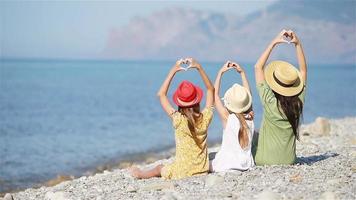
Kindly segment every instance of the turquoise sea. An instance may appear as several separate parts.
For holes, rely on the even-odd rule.
[[[73,175],[78,176],[104,163],[117,162],[132,155],[163,150],[175,145],[171,122],[161,108],[156,94],[168,71],[174,62],[132,61],[77,61],[21,60],[2,60],[0,64],[0,192],[16,189],[30,187],[60,175]],[[356,65],[309,65],[307,92],[304,114],[304,123],[312,122],[318,115],[330,118],[339,118],[347,116],[356,116]],[[241,65],[245,68],[253,90],[254,108],[256,114],[255,123],[259,127],[262,111],[254,85],[253,64],[246,63]],[[169,96],[181,80],[186,79],[198,84],[204,89],[200,76],[195,70],[178,73],[172,84]],[[222,130],[219,119],[216,115],[209,129],[209,141],[213,142],[220,141]],[[241,83],[239,75],[234,71],[230,71],[224,77],[222,83],[222,92],[235,82]],[[203,63],[205,68],[212,81],[222,63]]]

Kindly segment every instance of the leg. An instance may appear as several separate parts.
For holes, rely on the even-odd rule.
[[[133,177],[141,179],[146,179],[154,177],[160,177],[161,175],[161,170],[163,166],[162,164],[160,165],[159,165],[150,170],[145,171],[138,169],[140,168],[135,167],[131,167],[130,169],[130,173]]]

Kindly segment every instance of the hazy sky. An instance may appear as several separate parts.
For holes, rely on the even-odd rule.
[[[47,1],[1,1],[0,5],[1,25],[0,23],[1,57],[29,57],[72,58],[87,58],[94,57],[103,50],[110,30],[121,26],[127,24],[132,17],[137,16],[145,16],[162,9],[175,6],[192,8],[206,11],[227,12],[239,15],[244,15],[265,7],[276,0],[244,1],[170,1],[165,1],[59,1],[55,2]]]

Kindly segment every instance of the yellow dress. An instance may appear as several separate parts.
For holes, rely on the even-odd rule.
[[[191,176],[197,174],[208,173],[209,169],[209,162],[207,150],[207,130],[210,123],[212,119],[213,113],[213,108],[212,107],[206,108],[202,111],[202,121],[195,130],[196,138],[195,140],[188,127],[188,122],[185,116],[183,116],[180,112],[176,112],[172,114],[173,126],[175,130],[176,152],[175,161],[172,163],[164,166],[161,171],[161,176],[166,179],[179,179]]]

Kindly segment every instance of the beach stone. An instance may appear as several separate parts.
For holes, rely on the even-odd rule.
[[[306,131],[312,133],[312,134],[321,135],[325,135],[325,136],[330,134],[331,126],[329,120],[325,118],[319,117],[318,117],[313,124],[310,125]]]
[[[356,137],[352,138],[350,142],[352,145],[356,145],[356,138],[354,138]]]
[[[87,177],[85,176],[80,177],[78,180],[81,182],[85,182],[83,181],[87,180]]]
[[[334,193],[329,191],[326,192],[325,192],[320,196],[319,200],[338,200],[338,199]]]
[[[224,183],[224,178],[220,176],[214,175],[211,175],[207,176],[207,177],[205,181],[205,186],[207,187],[211,187],[215,185],[219,185]]]
[[[52,192],[50,191],[46,193],[45,198],[45,199],[50,200],[71,200],[68,197],[67,198],[64,192]]]
[[[306,132],[304,131],[306,130],[303,130],[301,131],[303,136],[310,136],[310,133]]]
[[[351,168],[352,172],[354,172],[355,174],[356,170],[356,164],[353,164]]]
[[[145,186],[140,189],[141,190],[145,191],[156,190],[170,189],[174,189],[175,187],[176,186],[172,183],[168,182],[164,182],[162,183],[153,183]]]
[[[233,195],[231,192],[228,192],[222,191],[218,193],[218,196],[222,198],[226,198],[226,197],[230,198],[234,196]]]
[[[302,177],[299,173],[292,175],[289,179],[289,181],[293,183],[297,183],[301,182],[303,178]]]
[[[164,192],[166,193],[162,196],[161,200],[176,200],[177,199],[175,195],[170,191],[168,192]]]
[[[356,151],[353,151],[349,154],[353,157],[356,157]]]
[[[135,186],[129,185],[126,189],[127,192],[137,192],[137,188],[133,187]]]
[[[334,185],[340,183],[341,179],[335,178],[337,179],[331,179],[327,181],[327,184]]]
[[[14,200],[13,196],[11,194],[7,193],[6,193],[3,199],[6,200]]]
[[[257,200],[277,200],[281,199],[281,196],[278,194],[269,190],[266,190],[262,191],[259,195],[258,193]]]

